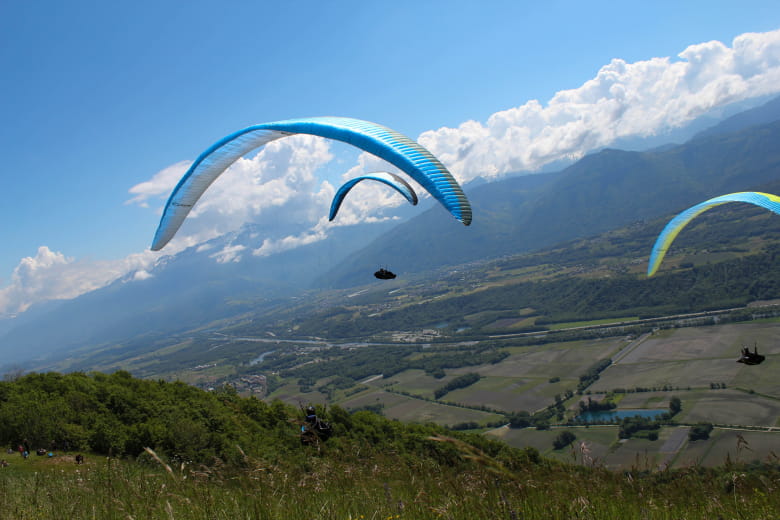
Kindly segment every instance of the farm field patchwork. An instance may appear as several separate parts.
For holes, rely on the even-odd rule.
[[[717,424],[734,425],[769,426],[775,426],[780,415],[780,400],[727,388],[719,390],[692,392],[682,392],[678,395],[682,401],[682,411],[676,419],[681,422],[690,423],[708,422]]]
[[[700,327],[681,328],[658,331],[651,335],[623,359],[620,363],[630,364],[674,360],[695,360],[719,358],[735,361],[739,356],[740,349],[744,344],[752,348],[756,343],[762,353],[780,354],[780,344],[777,340],[778,325],[774,323],[741,323]]]
[[[476,383],[466,388],[453,391],[445,395],[442,400],[461,403],[471,406],[486,406],[490,408],[509,412],[518,411],[527,411],[532,412],[544,407],[550,402],[551,396],[543,394],[539,389],[550,385],[547,379],[495,377],[485,377]]]
[[[372,386],[386,388],[391,388],[427,398],[433,399],[435,390],[458,376],[451,373],[447,374],[444,378],[438,379],[425,373],[425,371],[418,369],[409,369],[394,375],[389,378],[379,378],[368,383]]]
[[[688,427],[662,427],[657,440],[637,439],[618,440],[618,426],[592,426],[588,427],[554,428],[550,430],[537,430],[533,428],[511,429],[504,427],[489,431],[487,435],[500,439],[514,447],[534,447],[547,457],[580,464],[604,466],[609,469],[662,470],[668,463],[670,468],[681,468],[700,465],[710,467],[723,465],[727,460],[745,462],[756,460],[774,462],[778,460],[776,453],[780,447],[780,431],[751,431],[714,428],[709,440],[688,441]],[[553,441],[560,432],[566,430],[576,434],[576,440],[569,447],[559,450],[553,449]]]
[[[752,431],[732,429],[715,428],[707,441],[689,441],[674,462],[674,467],[684,467],[698,465],[712,467],[722,465],[729,460],[733,462],[750,462],[756,460],[766,462],[778,462],[777,454],[780,449],[780,431]]]
[[[503,349],[511,354],[500,363],[493,365],[485,365],[477,370],[471,370],[487,376],[519,377],[528,375],[536,377],[550,378],[555,377],[576,379],[591,366],[600,360],[609,357],[620,350],[625,345],[626,340],[622,338],[610,338],[602,340],[578,341],[523,347],[510,347]]]
[[[618,426],[599,426],[586,427],[554,428],[547,430],[538,430],[534,428],[512,429],[504,427],[488,431],[487,435],[500,439],[513,447],[533,447],[545,456],[565,461],[583,463],[583,454],[586,458],[584,463],[589,464],[588,460],[596,463],[603,460],[616,444]],[[561,450],[554,450],[553,441],[563,431],[569,431],[575,434],[576,438],[573,444]],[[583,441],[587,452],[583,453]]]
[[[668,409],[669,405],[669,401],[672,395],[682,398],[686,395],[682,392],[641,392],[637,393],[630,393],[622,395],[618,406],[622,409]]]
[[[709,388],[711,383],[724,383],[729,387],[740,371],[752,368],[726,359],[708,359],[706,360],[672,360],[664,362],[649,362],[629,364],[625,363],[610,366],[600,374],[600,378],[589,389],[593,392],[606,392],[617,389],[650,388],[661,388],[666,385],[674,389],[697,388]]]
[[[335,404],[347,409],[354,409],[378,405],[382,406],[382,414],[386,417],[406,422],[430,422],[442,425],[452,426],[460,423],[471,422],[483,423],[499,421],[502,417],[497,414],[475,410],[423,400],[378,389],[371,389],[342,400]]]
[[[618,388],[648,388],[668,386],[684,388],[691,387],[709,388],[712,383],[753,388],[758,392],[760,388],[772,394],[780,396],[780,381],[772,375],[772,366],[780,360],[780,342],[775,340],[779,326],[772,322],[759,322],[673,329],[658,331],[648,336],[611,366],[601,373],[600,378],[590,389],[595,392],[603,392]],[[752,367],[736,362],[741,346],[759,344],[759,351],[767,355],[767,360],[760,366]]]
[[[771,354],[766,356],[766,360],[760,365],[751,370],[743,370],[738,372],[731,382],[732,386],[745,389],[780,398],[780,370],[780,355],[776,354]]]
[[[438,378],[419,368],[406,369],[385,379],[378,364],[376,374],[364,377],[352,387],[305,393],[291,379],[267,398],[293,403],[335,404],[347,409],[376,408],[387,417],[407,422],[429,422],[449,426],[474,422],[482,426],[500,423],[502,415],[488,411],[536,413],[576,390],[581,376],[602,359],[615,359],[584,392],[563,401],[567,419],[577,412],[580,399],[602,400],[612,389],[632,390],[616,396],[617,410],[640,409],[668,410],[671,397],[679,397],[683,410],[674,418],[682,426],[661,428],[658,441],[635,438],[619,441],[616,426],[576,428],[575,450],[587,450],[583,456],[611,468],[683,466],[694,463],[719,464],[735,445],[735,439],[716,428],[712,441],[687,442],[687,428],[699,422],[754,427],[780,427],[780,382],[773,367],[780,362],[780,346],[772,342],[780,327],[779,322],[757,322],[661,330],[636,337],[617,337],[522,346],[505,339],[499,349],[509,355],[499,362],[439,370],[445,376]],[[550,457],[571,460],[572,449],[554,451],[551,444],[560,429],[554,425],[561,419],[553,418],[551,431],[497,429],[491,432],[515,446],[534,446]],[[735,362],[741,344],[755,344],[769,357],[761,366],[748,366]],[[780,451],[780,435],[746,439],[761,460]],[[474,372],[482,377],[468,386],[452,390],[437,400],[434,393],[457,377]],[[336,375],[321,378],[311,386],[312,390],[333,380]],[[419,360],[436,352],[422,349],[411,354]]]

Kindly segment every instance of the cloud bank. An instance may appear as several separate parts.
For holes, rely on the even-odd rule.
[[[780,30],[764,33],[746,33],[735,38],[730,46],[716,40],[689,46],[675,58],[663,57],[630,63],[616,58],[601,68],[595,76],[578,88],[558,92],[545,104],[533,99],[519,106],[493,114],[486,122],[466,121],[456,128],[441,128],[424,132],[417,140],[436,155],[461,183],[480,177],[496,178],[511,172],[534,171],[551,162],[563,159],[577,159],[620,138],[653,136],[682,126],[712,109],[740,101],[780,92]],[[246,254],[265,256],[325,238],[332,227],[388,218],[380,210],[406,203],[402,197],[389,188],[370,184],[355,188],[345,201],[335,222],[328,224],[326,216],[335,188],[317,177],[317,170],[333,159],[327,140],[311,136],[294,136],[270,143],[257,156],[240,159],[208,189],[163,254],[172,254],[215,237],[239,230],[243,224],[252,223],[254,243],[231,243],[210,255],[217,262],[238,262]],[[13,274],[10,285],[0,291],[0,312],[19,312],[38,301],[72,297],[105,284],[131,271],[136,279],[150,277],[150,262],[159,255],[148,252],[112,262],[75,261],[41,246],[36,256],[23,259]],[[150,180],[131,187],[128,203],[153,208],[161,214],[162,205],[191,162],[183,161],[158,172]],[[397,171],[392,165],[363,153],[342,180],[373,171]]]
[[[150,277],[146,270],[154,264],[155,256],[148,252],[131,255],[120,260],[95,262],[86,260],[78,261],[59,252],[54,252],[45,246],[41,246],[34,257],[24,257],[14,270],[9,284],[0,290],[0,314],[12,314],[23,312],[36,303],[51,300],[69,299],[104,286],[133,272],[133,279],[142,279]]]
[[[735,38],[731,47],[715,41],[692,45],[678,55],[679,59],[655,58],[630,64],[616,58],[600,69],[595,77],[576,89],[560,91],[545,105],[533,100],[515,108],[495,113],[484,123],[468,121],[455,128],[443,128],[426,132],[419,137],[419,142],[436,154],[461,182],[478,176],[493,177],[512,172],[537,170],[546,164],[561,159],[576,159],[593,150],[607,145],[622,137],[655,135],[684,125],[714,108],[780,91],[780,30],[766,33],[746,33]]]

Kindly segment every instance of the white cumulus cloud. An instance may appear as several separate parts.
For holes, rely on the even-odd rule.
[[[766,33],[746,33],[735,38],[731,47],[717,41],[691,45],[680,53],[677,61],[667,57],[629,63],[616,58],[599,70],[595,77],[578,88],[559,92],[545,105],[534,99],[512,109],[495,113],[484,123],[468,121],[455,128],[442,128],[423,133],[418,141],[431,150],[462,182],[479,176],[492,177],[516,171],[535,170],[552,161],[578,158],[621,137],[654,135],[685,124],[714,108],[780,91],[780,30]]]
[[[0,290],[0,315],[10,315],[24,311],[33,304],[48,300],[69,299],[104,286],[113,281],[135,271],[136,279],[144,279],[145,270],[154,262],[154,255],[148,252],[136,254],[114,261],[101,261],[75,260],[59,252],[51,251],[47,246],[41,246],[34,257],[24,257],[14,270],[9,284]]]
[[[170,193],[172,189],[191,165],[193,161],[181,161],[164,169],[157,173],[149,180],[138,184],[130,188],[129,192],[135,196],[125,203],[127,204],[135,203],[143,207],[149,207],[147,200],[151,198],[167,197]]]

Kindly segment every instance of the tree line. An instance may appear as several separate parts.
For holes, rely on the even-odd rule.
[[[266,403],[253,397],[242,398],[230,386],[207,392],[182,383],[136,379],[123,370],[114,373],[28,374],[11,381],[0,381],[0,442],[11,448],[23,443],[29,444],[31,449],[56,445],[56,449],[116,456],[137,457],[148,447],[169,460],[212,463],[216,458],[229,465],[241,466],[247,455],[267,460],[296,459],[304,454],[296,424],[303,421],[302,411],[278,401]],[[406,425],[365,410],[352,413],[338,407],[324,409],[318,408],[317,413],[331,423],[335,433],[328,443],[329,449],[352,454],[359,444],[361,452],[392,453],[405,457],[434,458],[437,464],[454,464],[462,458],[452,444],[430,440],[434,437],[451,436],[518,467],[540,458],[535,450],[518,450],[479,435],[453,432],[432,424]]]

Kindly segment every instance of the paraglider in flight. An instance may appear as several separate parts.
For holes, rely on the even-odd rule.
[[[393,188],[408,200],[413,206],[419,202],[417,196],[413,189],[404,179],[397,175],[389,172],[375,172],[351,179],[341,186],[335,195],[330,209],[329,218],[330,221],[334,220],[341,205],[348,192],[358,183],[364,180],[373,180],[381,182]]]
[[[754,351],[750,352],[749,348],[746,346],[742,347],[741,356],[736,362],[747,364],[745,365],[757,365],[761,363],[765,360],[765,356],[757,353],[757,345],[754,345]]]
[[[259,124],[238,131],[225,137],[210,147],[196,159],[174,189],[167,202],[151,247],[155,251],[162,249],[173,237],[196,202],[216,178],[240,157],[274,140],[296,134],[314,135],[344,142],[370,153],[392,164],[411,177],[424,188],[450,212],[454,217],[465,225],[469,225],[472,218],[471,207],[461,187],[442,163],[426,149],[416,142],[393,130],[374,123],[350,118],[336,117],[318,117],[295,119]]]
[[[396,274],[384,268],[380,268],[379,270],[374,273],[374,276],[379,279],[385,280],[394,279],[396,278]]]
[[[713,198],[698,204],[680,213],[669,222],[660,234],[653,247],[648,265],[647,276],[652,276],[656,273],[667,251],[678,234],[692,219],[715,206],[730,202],[742,202],[756,205],[780,214],[780,197],[770,194],[758,192],[738,192]]]

